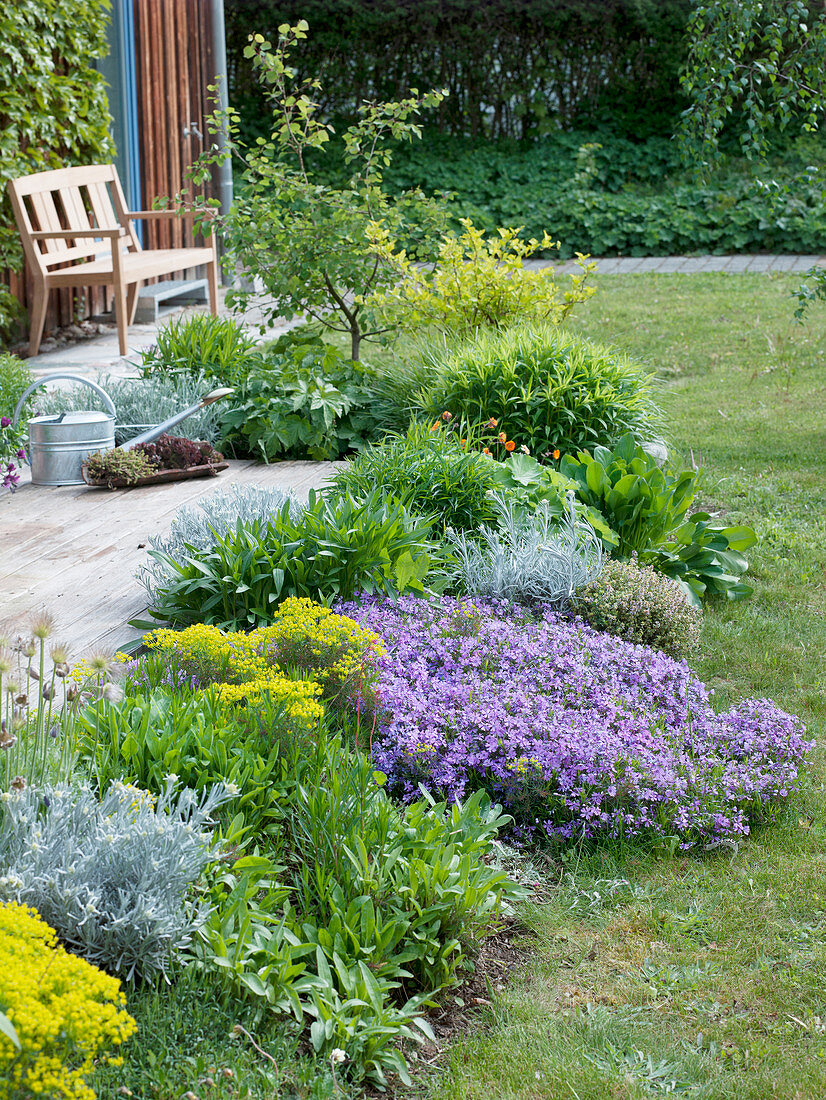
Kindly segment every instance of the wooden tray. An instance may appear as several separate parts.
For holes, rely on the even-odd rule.
[[[82,465],[82,477],[89,487],[114,489],[125,488],[133,488],[201,477],[213,477],[230,466],[226,459],[212,463],[181,469],[159,470],[151,474],[141,477],[137,481],[129,482],[122,478],[109,478],[104,481],[95,482],[89,480],[86,465]]]

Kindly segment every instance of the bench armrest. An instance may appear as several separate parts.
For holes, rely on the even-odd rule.
[[[202,220],[208,220],[214,217],[213,210],[197,211],[185,210],[180,212],[176,210],[153,210],[151,211],[126,211],[125,216],[128,220],[149,219],[198,218]]]
[[[123,227],[116,228],[91,228],[87,230],[77,229],[38,231],[32,233],[31,238],[35,240],[56,239],[93,239],[97,238],[116,239],[126,234]]]

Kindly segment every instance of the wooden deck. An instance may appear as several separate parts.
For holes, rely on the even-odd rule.
[[[45,609],[55,617],[54,639],[65,643],[74,657],[93,651],[111,652],[139,636],[128,624],[128,619],[145,616],[145,594],[134,578],[136,568],[144,561],[149,537],[167,530],[177,510],[233,483],[291,489],[303,499],[311,488],[319,488],[332,472],[333,464],[300,461],[270,464],[236,461],[216,478],[207,478],[133,489],[112,491],[81,486],[42,487],[23,480],[15,494],[0,493],[0,623],[8,631],[24,633],[32,615]]]

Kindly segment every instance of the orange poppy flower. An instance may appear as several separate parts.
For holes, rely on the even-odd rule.
[[[557,461],[560,457],[561,453],[559,449],[555,449],[553,452],[553,458]]]
[[[509,440],[505,442],[505,447],[506,451],[511,452],[514,450],[516,445],[514,441]]]
[[[498,438],[500,443],[506,443],[507,439],[507,437],[506,433],[502,432],[501,431]]]
[[[446,410],[442,413],[442,418],[444,421],[448,421],[452,419],[452,415],[453,414]]]
[[[429,430],[432,432],[433,431],[438,429],[441,425],[439,420],[436,420],[431,426]]]
[[[460,445],[463,449],[465,447],[467,443],[467,439],[466,438],[460,440]]]
[[[487,421],[487,426],[491,428],[495,428],[498,423],[497,419],[492,417]]]
[[[483,453],[486,455],[490,455],[491,453],[488,447],[484,447],[486,448],[483,448]]]

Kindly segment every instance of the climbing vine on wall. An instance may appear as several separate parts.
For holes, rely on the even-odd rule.
[[[84,0],[81,19],[77,0],[18,0],[0,5],[0,153],[0,269],[5,277],[0,285],[0,336],[7,335],[18,308],[6,284],[11,273],[22,269],[22,251],[6,189],[7,180],[31,173],[63,166],[112,160],[113,148],[109,132],[110,119],[105,82],[94,63],[107,52],[106,32],[110,7],[109,0]]]

